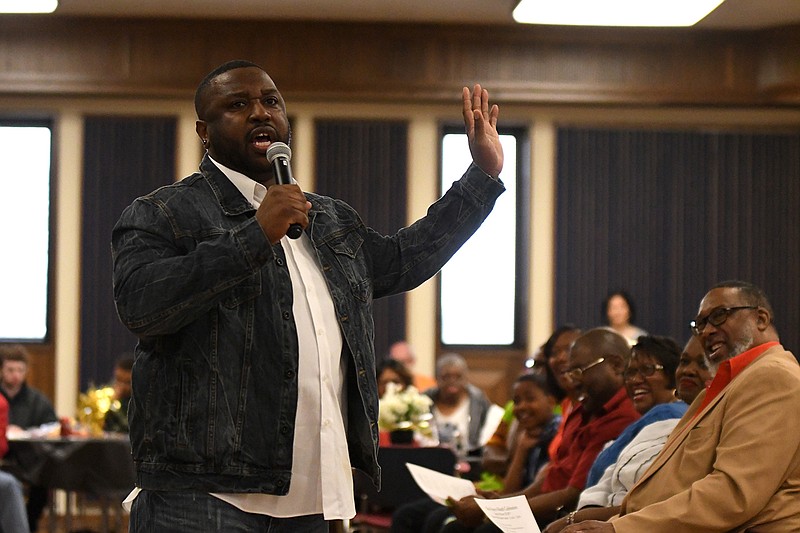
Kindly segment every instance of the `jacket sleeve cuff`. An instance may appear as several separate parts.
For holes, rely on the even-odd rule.
[[[268,261],[274,259],[274,253],[273,248],[262,230],[255,217],[253,217],[246,223],[233,230],[233,236],[243,254],[251,269],[259,269]]]

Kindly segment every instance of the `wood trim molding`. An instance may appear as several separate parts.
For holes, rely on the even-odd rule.
[[[227,59],[248,58],[264,66],[288,98],[300,100],[452,102],[454,88],[477,81],[491,88],[496,102],[547,103],[768,106],[797,105],[800,100],[800,69],[795,52],[800,46],[800,27],[740,32],[684,29],[596,28],[564,28],[515,25],[502,26],[426,25],[281,21],[255,21],[79,18],[18,15],[0,17],[0,94],[150,97],[191,97],[198,81],[210,70]]]

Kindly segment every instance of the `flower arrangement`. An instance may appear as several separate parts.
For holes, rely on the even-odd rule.
[[[105,417],[108,412],[120,409],[120,402],[115,399],[114,388],[110,387],[92,388],[79,395],[77,419],[82,426],[88,429],[92,436],[99,436],[103,434],[103,426]]]
[[[419,393],[415,387],[409,386],[401,390],[397,384],[388,382],[386,391],[379,402],[379,427],[387,431],[406,430],[416,430],[425,434],[430,433],[431,407],[433,402],[430,397]]]

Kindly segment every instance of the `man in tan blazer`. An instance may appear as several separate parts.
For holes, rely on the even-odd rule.
[[[800,532],[800,369],[794,356],[779,344],[771,307],[762,290],[746,282],[732,281],[716,285],[703,297],[696,320],[691,323],[694,334],[702,341],[710,365],[718,370],[712,384],[698,396],[672,433],[659,456],[623,501],[621,514],[607,522],[588,521],[565,528],[562,533],[597,532],[619,533]]]

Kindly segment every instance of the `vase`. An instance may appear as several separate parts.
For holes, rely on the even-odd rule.
[[[414,433],[413,429],[398,429],[390,431],[390,442],[394,445],[411,445],[414,441]]]

